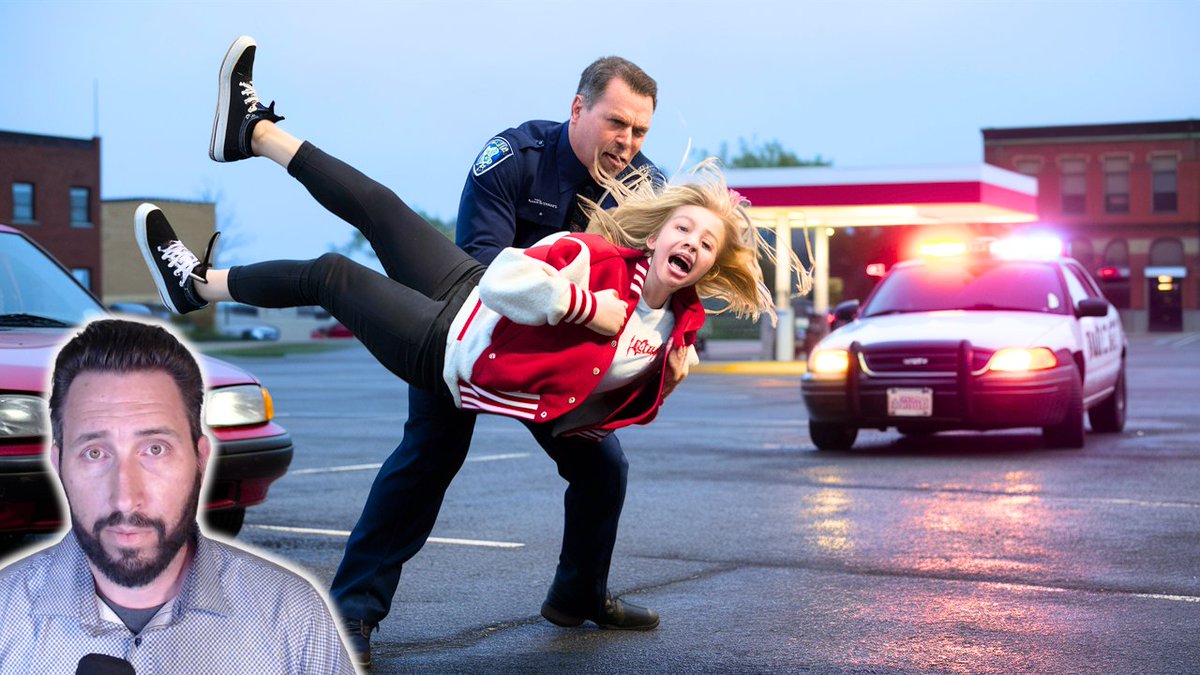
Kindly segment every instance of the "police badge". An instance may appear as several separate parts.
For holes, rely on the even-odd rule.
[[[514,154],[510,143],[502,137],[493,137],[485,146],[474,163],[473,172],[474,176],[480,176]]]

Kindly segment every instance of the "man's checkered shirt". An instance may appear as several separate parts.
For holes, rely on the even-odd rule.
[[[73,673],[82,657],[93,652],[130,660],[137,673],[289,673],[354,673],[333,617],[324,600],[306,580],[281,567],[235,547],[197,535],[194,558],[178,596],[161,609],[142,631],[135,636],[97,595],[86,557],[72,532],[58,543],[0,570],[0,673]]]

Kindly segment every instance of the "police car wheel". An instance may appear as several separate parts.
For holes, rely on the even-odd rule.
[[[1072,368],[1073,380],[1066,405],[1067,409],[1064,418],[1060,423],[1042,428],[1043,438],[1047,446],[1053,448],[1065,448],[1074,449],[1083,448],[1085,443],[1084,416],[1082,397],[1082,385],[1077,368]]]
[[[1124,363],[1122,363],[1113,392],[1104,400],[1088,412],[1089,420],[1093,431],[1101,433],[1118,433],[1123,431],[1126,421],[1127,399],[1125,369]]]
[[[847,424],[832,422],[821,422],[810,420],[809,425],[810,437],[818,450],[847,450],[852,447],[857,437],[858,429]]]

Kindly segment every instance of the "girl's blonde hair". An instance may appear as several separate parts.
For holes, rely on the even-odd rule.
[[[749,203],[727,186],[716,159],[711,157],[701,162],[689,172],[688,181],[663,185],[655,183],[648,168],[636,170],[622,181],[602,176],[601,185],[618,205],[606,211],[590,200],[580,197],[589,217],[588,232],[602,236],[618,246],[648,251],[647,240],[664,226],[673,212],[683,206],[700,206],[714,213],[725,226],[724,242],[711,269],[695,286],[700,298],[718,298],[726,304],[711,313],[733,311],[737,316],[757,319],[765,312],[775,321],[774,303],[771,293],[764,283],[758,257],[764,255],[776,264],[785,264],[798,276],[797,291],[801,294],[807,293],[812,285],[811,273],[803,267],[796,255],[789,249],[787,260],[781,262],[753,224],[745,210]]]

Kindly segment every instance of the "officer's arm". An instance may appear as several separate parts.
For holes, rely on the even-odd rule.
[[[516,199],[520,191],[521,169],[518,158],[510,157],[478,175],[473,171],[469,173],[463,190],[458,213],[456,238],[458,246],[481,263],[489,265],[503,248],[514,246],[516,227]]]

